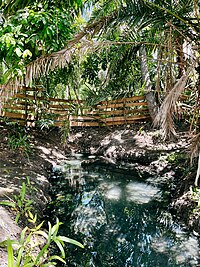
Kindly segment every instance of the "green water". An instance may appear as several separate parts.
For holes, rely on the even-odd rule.
[[[52,186],[52,202],[50,203],[48,212],[52,221],[57,217],[64,223],[61,227],[61,234],[68,236],[82,242],[85,246],[84,250],[71,245],[67,247],[67,266],[92,267],[154,267],[177,266],[200,266],[199,255],[199,243],[196,237],[188,233],[176,223],[174,223],[171,215],[167,210],[168,202],[166,193],[163,188],[156,179],[139,177],[136,173],[124,173],[108,172],[100,168],[98,170],[93,169],[85,170],[81,167],[82,155],[77,155],[68,161],[56,167],[50,179]]]

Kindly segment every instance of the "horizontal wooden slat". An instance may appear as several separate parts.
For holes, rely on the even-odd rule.
[[[140,116],[142,117],[132,118],[132,120],[128,120],[116,121],[107,122],[107,124],[106,122],[107,126],[118,125],[127,124],[131,124],[137,122],[135,121],[144,120],[150,120],[150,116]]]
[[[39,87],[34,88],[30,87],[22,86],[20,89],[20,90],[25,91],[36,92],[40,92],[44,90],[43,88]]]
[[[146,106],[148,105],[147,102],[137,102],[133,103],[127,103],[123,104],[125,103],[114,104],[106,105],[108,106],[102,105],[97,105],[97,108],[100,109],[105,109],[114,108],[129,107],[142,106]]]
[[[66,121],[67,120],[68,122],[69,118],[69,115],[64,115],[62,116],[61,114],[61,117],[59,113],[57,118],[56,116],[56,121]]]
[[[71,121],[70,124],[71,127],[79,127],[77,126],[82,127],[94,127],[102,125],[97,122],[83,122]]]
[[[107,122],[122,121],[129,121],[141,119],[148,117],[150,116],[136,115],[135,116],[131,116],[127,117],[123,116],[124,117],[120,116],[122,117],[113,117],[102,119],[103,122]]]
[[[3,108],[4,109],[15,110],[16,111],[20,110],[21,112],[21,110],[25,112],[25,110],[24,106],[17,106],[13,105],[13,106],[8,105],[4,105]],[[27,108],[27,111],[35,111],[35,109],[33,108]]]
[[[35,96],[31,95],[25,94],[16,93],[18,94],[14,94],[13,97],[14,98],[26,99],[33,100],[35,99]],[[36,98],[39,99],[39,98],[40,97]]]
[[[69,100],[61,99],[53,98],[37,97],[37,100],[45,100],[51,102],[49,101],[55,102],[70,103],[75,104],[82,103],[85,101],[79,100]],[[35,96],[27,94],[17,93],[13,95],[13,98],[15,98],[28,99],[32,100],[36,98]]]
[[[48,98],[49,101],[57,102],[70,103],[74,104],[73,103],[75,104],[81,103],[85,102],[82,100],[68,100],[62,99],[52,98]]]
[[[68,109],[72,107],[69,105],[64,105],[60,104],[60,105],[49,104],[48,107],[51,108],[55,109],[53,108],[58,109],[62,109],[60,108],[64,109]]]
[[[101,119],[100,116],[70,116],[70,120],[75,121],[73,120],[78,120],[76,121],[81,120],[81,121],[88,120],[96,120]]]
[[[26,118],[25,114],[16,113],[12,112],[14,113],[10,112],[3,112],[3,116],[10,118],[25,119],[26,119]]]
[[[149,112],[148,108],[137,108],[133,109],[125,109],[111,110],[107,111],[109,110],[95,110],[91,112],[91,111],[89,112],[85,111],[84,115],[95,115],[93,116],[98,115],[115,115],[126,114],[143,113],[147,113]]]
[[[69,115],[69,110],[58,110],[50,109],[49,112],[53,114],[64,115]]]
[[[10,92],[9,93],[14,91],[17,92],[23,91],[36,92],[40,92],[44,90],[42,87],[31,87],[21,86],[17,88],[10,86],[11,87],[6,87],[6,92]],[[0,87],[1,89],[1,85]]]
[[[100,104],[106,105],[110,104],[127,102],[132,102],[140,100],[145,100],[145,96],[135,96],[133,97],[127,98],[117,99],[115,100],[101,101]]]

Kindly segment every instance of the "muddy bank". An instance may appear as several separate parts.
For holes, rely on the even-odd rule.
[[[8,136],[13,130],[13,126],[9,127],[10,126],[0,125],[0,197],[0,201],[10,201],[14,195],[19,195],[23,182],[27,183],[27,176],[30,181],[31,185],[34,190],[33,194],[29,195],[28,193],[27,197],[33,200],[34,206],[34,213],[37,213],[39,218],[42,216],[44,209],[50,198],[49,195],[49,191],[50,185],[48,181],[48,175],[53,166],[66,159],[64,150],[61,144],[60,139],[59,131],[57,130],[46,132],[44,133],[32,130],[31,132],[26,134],[29,136],[30,152],[28,157],[20,150],[12,151],[8,145]],[[0,242],[6,240],[7,238],[18,239],[24,226],[23,221],[20,220],[18,226],[15,222],[16,213],[15,211],[4,206],[0,206]],[[7,254],[6,249],[0,247],[0,266],[2,267],[7,266]]]
[[[137,172],[143,175],[147,174],[152,175],[158,175],[160,176],[167,172],[175,171],[176,165],[170,163],[170,159],[175,158],[175,154],[179,153],[186,156],[189,143],[187,132],[179,132],[176,141],[163,142],[161,139],[160,132],[156,130],[152,130],[149,124],[138,124],[133,127],[126,128],[102,129],[103,128],[97,129],[82,130],[78,129],[71,132],[67,141],[68,144],[74,153],[86,153],[92,155],[94,159],[84,162],[84,166],[98,166],[98,165],[113,169],[113,168],[124,171],[132,171]]]

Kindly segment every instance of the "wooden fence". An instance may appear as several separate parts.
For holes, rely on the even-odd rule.
[[[91,126],[107,126],[127,124],[131,124],[141,120],[149,120],[150,118],[146,100],[144,96],[138,96],[108,101],[103,101],[94,106],[87,106],[85,102],[80,100],[67,100],[55,98],[49,98],[42,95],[42,88],[35,88],[37,89],[23,87],[20,92],[16,94],[4,104],[1,116],[24,125],[36,126],[36,123],[45,122],[59,127],[67,123],[72,127],[80,126],[84,127]]]

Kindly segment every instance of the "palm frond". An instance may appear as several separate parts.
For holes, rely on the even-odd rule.
[[[16,93],[17,93],[21,86],[20,80],[19,79],[15,79],[15,80],[10,81],[3,85],[0,85],[0,117],[2,114],[2,109],[5,102]]]
[[[165,98],[160,108],[158,113],[155,118],[154,122],[154,126],[159,126],[162,130],[162,135],[165,140],[168,137],[176,136],[176,133],[174,125],[174,118],[176,111],[176,104],[179,97],[184,90],[191,70],[190,70],[180,78]]]
[[[198,157],[198,164],[196,176],[195,181],[195,186],[198,186],[198,182],[200,174],[200,133],[196,134],[191,140],[190,153],[190,161],[191,165],[192,165],[194,158]]]
[[[76,51],[86,50],[91,47],[93,42],[86,40],[86,36],[90,38],[91,38],[101,31],[102,28],[110,21],[116,16],[116,12],[113,12],[112,14],[104,17],[99,20],[92,23],[87,26],[80,32],[76,35],[75,35],[73,39],[69,41],[67,47],[57,52],[55,52],[49,55],[43,56],[37,59],[29,64],[26,69],[26,79],[25,77],[26,84],[28,84],[32,82],[32,80],[41,76],[58,67],[58,68],[62,68],[66,66],[71,60]]]

